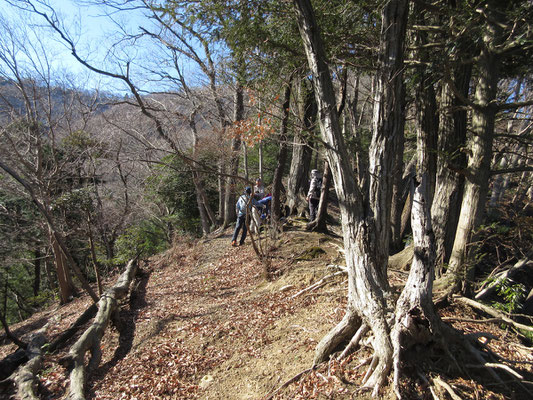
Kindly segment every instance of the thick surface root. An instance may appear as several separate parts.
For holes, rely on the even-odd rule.
[[[329,357],[342,343],[347,342],[353,337],[361,325],[361,319],[349,308],[348,308],[345,315],[339,324],[332,329],[319,343],[316,348],[314,362],[313,360],[313,365],[317,365],[328,360]]]

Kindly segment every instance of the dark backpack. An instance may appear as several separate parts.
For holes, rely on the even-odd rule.
[[[316,197],[320,198],[321,194],[322,179],[321,178],[317,178],[317,180],[315,188],[315,194],[314,192],[315,197]]]

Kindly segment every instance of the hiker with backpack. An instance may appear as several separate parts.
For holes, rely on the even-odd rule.
[[[237,220],[234,232],[231,243],[233,247],[237,246],[237,238],[242,227],[242,233],[239,245],[243,245],[247,234],[246,220],[248,204],[250,202],[250,198],[252,191],[251,187],[247,186],[244,193],[240,196],[236,204],[236,208]]]
[[[309,205],[309,211],[310,215],[309,219],[310,223],[316,219],[320,199],[322,184],[322,179],[318,170],[314,169],[311,172],[311,177],[309,189],[306,199]]]

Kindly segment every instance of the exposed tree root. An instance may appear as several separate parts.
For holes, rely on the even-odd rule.
[[[367,390],[372,391],[372,396],[377,397],[381,388],[384,386],[392,366],[394,349],[388,334],[379,333],[381,329],[386,329],[386,326],[379,328],[373,327],[375,334],[372,341],[372,344],[374,348],[374,357],[366,374],[363,380],[363,385],[360,390],[365,391]]]
[[[469,342],[471,341],[466,340],[465,342],[466,348],[474,358],[478,361],[480,365],[484,365],[487,361],[483,358],[483,354],[479,350],[475,349],[473,345]],[[495,381],[501,384],[504,384],[503,380],[499,377],[499,376],[492,368],[488,368],[487,370]]]
[[[497,359],[493,363],[488,357],[495,358],[489,348],[478,350],[480,336],[490,339],[495,339],[492,335],[484,332],[468,335],[464,335],[442,322],[435,310],[432,301],[435,252],[434,243],[428,211],[423,196],[423,181],[414,194],[412,219],[414,246],[414,256],[408,279],[394,309],[386,321],[382,315],[368,315],[373,310],[375,314],[380,313],[378,309],[372,306],[370,298],[365,298],[365,304],[350,303],[342,321],[324,337],[317,347],[315,358],[315,365],[325,360],[343,344],[348,343],[337,359],[342,359],[359,345],[362,339],[370,332],[369,340],[374,350],[374,355],[356,368],[370,364],[362,380],[360,391],[372,391],[372,396],[378,396],[380,388],[384,385],[392,366],[394,373],[394,392],[399,399],[406,395],[400,386],[400,377],[404,368],[429,359],[428,354],[442,354],[453,363],[457,372],[467,374],[465,368],[486,369],[494,381],[506,385],[495,369],[507,372],[520,384],[521,375]],[[430,389],[434,400],[444,395],[443,390],[454,399],[460,398],[445,381],[437,377],[432,379],[423,379]],[[496,317],[493,321],[509,323],[516,327],[523,327],[501,313],[468,299],[458,298],[462,302],[475,306]],[[454,358],[458,354],[467,354],[468,362]],[[420,346],[428,350],[421,355]]]
[[[42,361],[42,348],[47,341],[47,339],[44,333],[46,331],[47,325],[37,332],[30,342],[26,351],[27,351],[29,361],[18,369],[12,377],[13,380],[16,386],[17,398],[24,400],[37,400],[40,398],[35,395],[34,388],[36,380],[36,374],[41,369]]]
[[[328,358],[342,343],[346,342],[353,337],[361,324],[361,318],[350,308],[348,308],[342,320],[321,340],[317,346],[313,363],[313,365],[317,365],[327,360]]]
[[[336,360],[340,360],[344,358],[352,352],[359,344],[364,335],[368,332],[369,328],[367,324],[362,324],[343,351]]]
[[[423,375],[419,370],[418,375],[420,378],[428,387],[431,393],[434,400],[441,400],[436,391],[434,385],[432,385],[424,375]]]
[[[5,357],[0,363],[0,381],[2,382],[10,376],[17,368],[28,360],[25,348],[19,348],[13,353]]]
[[[14,383],[16,388],[16,398],[24,400],[38,400],[39,397],[36,396],[34,392],[34,388],[36,380],[36,373],[40,370],[42,362],[42,348],[48,341],[45,335],[48,324],[33,334],[29,343],[25,351],[28,362],[21,366],[2,383],[9,384]]]
[[[469,368],[497,368],[505,370],[507,372],[513,376],[521,380],[525,378],[508,366],[503,364],[497,363],[492,363],[486,362],[483,364],[478,365],[476,364],[467,364],[466,367]]]
[[[443,381],[440,377],[437,376],[432,379],[434,383],[438,386],[443,388],[450,395],[453,400],[462,400],[461,397],[456,394],[453,389],[447,382]]]
[[[116,314],[118,306],[118,301],[127,295],[129,288],[137,269],[137,260],[131,260],[128,264],[125,270],[119,277],[116,284],[105,292],[98,303],[98,312],[92,325],[85,331],[77,342],[72,346],[67,360],[71,366],[69,396],[69,400],[81,400],[85,399],[84,390],[86,370],[84,361],[86,352],[91,351],[91,358],[88,365],[90,371],[99,365],[101,358],[100,342],[107,326],[112,318],[116,320]]]
[[[300,372],[285,382],[280,386],[276,389],[267,394],[266,396],[261,399],[263,400],[270,400],[277,394],[286,387],[295,382],[302,376],[305,374],[310,372],[316,368],[316,366],[312,367]]]

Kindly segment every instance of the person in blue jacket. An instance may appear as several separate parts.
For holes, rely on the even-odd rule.
[[[239,245],[243,245],[247,234],[246,219],[248,204],[250,201],[250,196],[252,191],[251,187],[246,187],[244,192],[239,198],[236,204],[236,208],[237,220],[234,232],[231,243],[233,247],[237,246],[237,238],[242,227],[242,234],[240,240]]]

